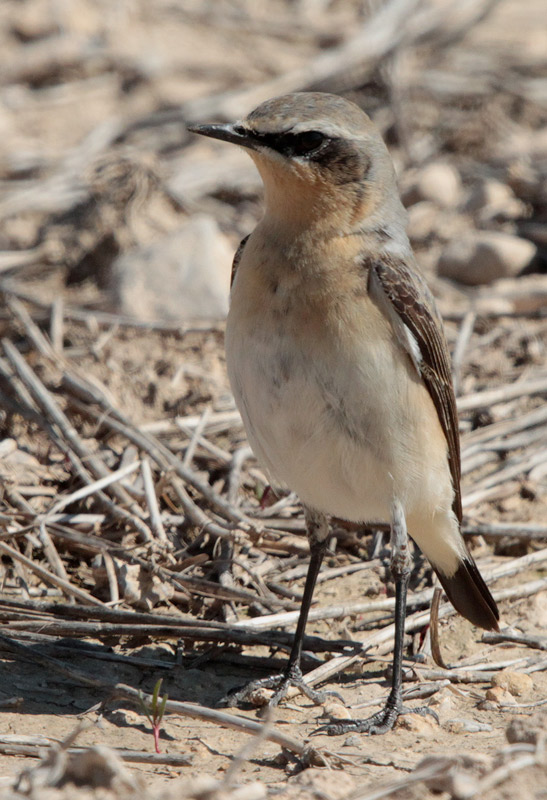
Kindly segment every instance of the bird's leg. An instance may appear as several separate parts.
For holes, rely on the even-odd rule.
[[[254,681],[242,688],[230,693],[223,701],[226,705],[233,706],[245,701],[252,692],[260,688],[268,688],[276,690],[270,701],[270,706],[275,706],[285,697],[290,686],[297,686],[305,696],[317,704],[323,703],[329,693],[314,690],[304,682],[300,666],[304,634],[317,577],[325,554],[329,529],[327,518],[322,514],[306,510],[306,517],[307,529],[310,545],[310,559],[298,621],[293,643],[286,668],[282,673]]]
[[[402,660],[404,640],[407,590],[411,569],[411,563],[405,517],[401,504],[395,500],[392,510],[391,539],[391,569],[395,582],[396,593],[395,608],[395,631],[394,652],[392,668],[392,686],[384,708],[369,718],[334,722],[320,727],[316,732],[337,735],[353,732],[364,732],[372,734],[383,734],[392,729],[398,717],[407,712],[436,715],[427,708],[404,708],[402,700]]]

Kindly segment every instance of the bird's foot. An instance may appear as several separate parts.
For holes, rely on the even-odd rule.
[[[365,719],[349,720],[335,720],[313,731],[313,735],[325,733],[332,736],[353,733],[383,734],[392,730],[399,716],[411,713],[418,714],[422,716],[431,716],[439,723],[438,717],[435,712],[426,706],[414,708],[406,707],[400,702],[392,702],[389,698],[384,708],[372,716]]]
[[[319,691],[312,688],[305,683],[301,670],[298,666],[292,666],[286,672],[253,681],[243,687],[231,691],[222,699],[222,705],[230,707],[238,706],[243,703],[250,702],[253,694],[257,691],[263,689],[273,689],[274,693],[267,703],[271,707],[275,707],[285,698],[290,688],[295,687],[316,705],[322,705],[330,696],[343,700],[338,693],[329,691]]]

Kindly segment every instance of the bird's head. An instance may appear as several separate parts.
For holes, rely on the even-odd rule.
[[[386,206],[394,195],[399,206],[396,213],[401,214],[392,162],[380,133],[367,115],[355,104],[339,96],[326,93],[308,93],[302,92],[279,97],[264,102],[242,120],[228,124],[221,123],[189,126],[189,131],[243,146],[252,157],[264,182],[268,215],[278,218],[285,224],[320,223],[347,232],[360,229],[367,221],[373,221],[376,216],[385,216]]]

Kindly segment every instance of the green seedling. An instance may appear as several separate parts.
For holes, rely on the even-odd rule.
[[[161,723],[165,712],[166,705],[168,698],[168,694],[163,695],[160,699],[159,695],[163,679],[159,679],[155,684],[150,704],[146,704],[143,694],[139,690],[139,697],[142,709],[151,724],[154,739],[155,750],[158,755],[161,751],[159,745],[159,739]]]

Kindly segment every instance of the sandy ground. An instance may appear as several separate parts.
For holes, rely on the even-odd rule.
[[[115,229],[121,251],[149,241],[197,213],[213,215],[233,248],[259,215],[260,197],[256,177],[236,163],[237,189],[230,174],[223,186],[184,195],[186,166],[219,156],[209,145],[192,143],[175,111],[183,103],[258,84],[308,64],[318,53],[343,41],[367,11],[360,2],[311,3],[261,2],[175,3],[9,0],[0,7],[0,106],[0,251],[39,252],[39,257],[6,275],[44,306],[27,305],[42,331],[51,334],[50,304],[59,298],[90,313],[79,322],[67,316],[62,338],[65,363],[105,388],[135,426],[168,425],[174,418],[232,408],[224,364],[222,323],[204,331],[144,329],[93,322],[92,312],[112,309],[105,289],[103,233]],[[340,89],[367,103],[385,132],[405,184],[417,152],[432,138],[456,165],[467,191],[480,176],[492,175],[522,190],[523,220],[544,226],[545,188],[533,170],[545,115],[541,81],[527,83],[529,63],[544,65],[543,3],[504,0],[456,46],[417,47],[358,85],[346,76]],[[408,715],[385,737],[309,738],[314,747],[327,747],[343,756],[343,765],[333,758],[330,769],[306,769],[272,742],[263,742],[239,766],[237,783],[260,782],[264,791],[281,798],[350,798],[409,775],[426,756],[470,756],[469,775],[489,774],[503,760],[508,722],[519,714],[528,721],[547,695],[547,673],[541,651],[515,645],[482,643],[479,632],[456,615],[440,622],[440,640],[445,663],[529,673],[519,692],[488,700],[491,679],[439,686],[427,700],[441,724]],[[73,671],[150,691],[160,677],[169,698],[214,707],[227,690],[263,673],[251,658],[285,657],[265,647],[220,647],[139,636],[48,638],[46,621],[39,642],[27,640],[37,654],[53,657]],[[83,686],[50,662],[5,655],[0,662],[0,736],[15,735],[24,743],[64,740],[83,719],[93,723],[79,734],[77,743],[154,753],[151,728],[141,712],[113,700],[98,708],[106,693]],[[461,374],[462,395],[545,376],[547,328],[540,315],[478,315]],[[185,781],[205,775],[220,780],[249,738],[240,732],[173,714],[162,720],[161,751],[188,756],[188,765],[131,763],[130,770],[150,791],[142,797],[188,796]],[[129,157],[160,182],[129,222],[111,197],[83,209],[54,181],[81,149],[84,153],[113,123],[121,127],[106,149],[109,158]],[[9,489],[29,481],[49,492],[25,495],[35,514],[80,484],[42,429],[14,412],[2,413],[2,439],[12,439],[38,462],[3,480]],[[98,423],[75,411],[61,388],[61,370],[36,351],[18,314],[4,310],[0,332],[15,343],[76,424],[85,441],[117,466],[129,447],[123,436],[105,434]],[[545,474],[525,469],[469,511],[468,523],[544,523],[547,499]],[[341,694],[352,716],[368,715],[376,706],[355,707],[388,695],[387,657],[372,656],[326,684]],[[378,567],[321,583],[314,598],[318,606],[386,596],[388,554],[384,547]],[[500,602],[503,623],[530,636],[544,635],[547,622],[547,590]],[[195,615],[196,620],[251,617],[257,611],[190,592],[184,598],[156,605],[153,612]],[[541,551],[542,540],[510,540],[476,536],[469,541],[486,572],[513,558]],[[462,414],[463,437],[487,424],[517,418],[544,403],[545,392]],[[323,710],[298,697],[275,711],[275,725],[304,741],[324,721]],[[547,772],[538,765],[526,767],[479,797],[546,798]],[[470,292],[432,277],[453,350]],[[108,601],[89,554],[58,545],[72,581]],[[2,557],[3,598],[24,598],[23,585],[35,591],[31,599],[47,599],[44,584]],[[336,620],[310,623],[307,631],[330,640],[357,637],[368,615],[350,614]],[[331,553],[326,569],[366,557],[372,533],[366,530]],[[15,776],[36,763],[29,755],[0,754],[0,795]],[[469,797],[450,784],[401,787],[398,798]],[[445,79],[472,72],[483,89],[450,103]],[[226,469],[199,448],[195,467],[221,492],[225,487]],[[245,508],[254,507],[261,476],[252,460],[245,465],[239,494]],[[545,560],[496,582],[495,589],[508,589],[545,577]],[[471,215],[445,208],[438,223],[448,238],[474,225]],[[415,244],[421,261],[430,275],[445,240],[434,233]],[[434,87],[412,85],[398,94],[396,76],[426,64]],[[214,444],[232,454],[245,443],[240,426],[213,436]],[[137,547],[135,537],[110,525],[92,532],[126,549]],[[191,574],[215,581],[218,553],[210,539],[203,548],[209,559]],[[196,529],[172,527],[174,547],[191,551]],[[540,247],[538,274],[515,279],[538,304],[533,281],[545,272],[545,253]],[[162,439],[181,458],[188,446],[188,434],[171,432]],[[464,494],[472,492],[489,467],[479,465],[464,477]],[[499,66],[500,52],[522,83],[509,90]],[[422,648],[424,629],[407,640],[408,667]],[[413,591],[430,586],[430,574],[423,564],[413,574]],[[102,793],[82,788],[81,797],[126,796],[112,785]],[[17,515],[12,496],[6,493],[1,510],[6,522]],[[503,161],[503,143],[522,149],[520,159]],[[36,538],[21,545],[21,551],[41,560]],[[520,221],[495,220],[491,225],[516,232]],[[75,787],[62,787],[50,797],[80,797]],[[287,584],[296,599],[304,583],[300,577]],[[176,175],[185,179],[171,195],[165,188]],[[407,686],[427,681],[409,669]],[[73,511],[97,511],[92,502],[82,502]],[[513,455],[525,454],[533,439],[515,447]],[[172,511],[173,495],[168,493],[161,511]],[[236,712],[256,720],[255,708]],[[1,632],[8,634],[10,620],[4,615]],[[237,570],[238,587],[250,585]],[[491,289],[498,303],[504,286]],[[535,429],[541,443],[545,426]],[[425,666],[434,666],[426,650]]]

